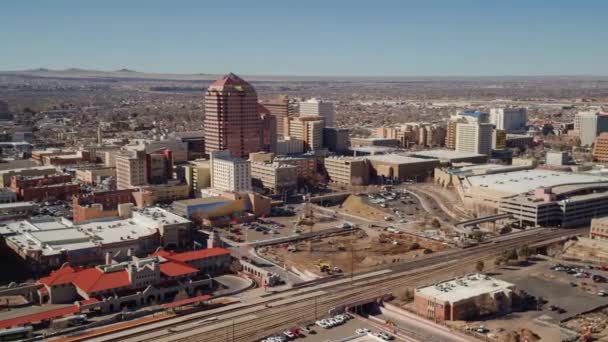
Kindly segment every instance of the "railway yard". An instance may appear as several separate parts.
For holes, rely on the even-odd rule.
[[[351,277],[342,277],[335,280],[301,288],[293,289],[212,310],[199,312],[165,320],[138,328],[126,329],[89,339],[95,341],[202,341],[218,340],[239,341],[254,341],[289,328],[312,322],[326,315],[331,310],[338,310],[342,308],[355,308],[359,304],[373,301],[406,287],[413,287],[439,280],[446,277],[471,272],[474,268],[477,261],[499,256],[506,250],[518,247],[523,244],[542,245],[544,241],[585,233],[588,229],[566,230],[541,229],[537,231],[518,234],[496,242],[466,249],[452,249],[439,252],[414,260],[393,265],[380,270],[358,273]],[[80,335],[60,338],[64,341],[78,341],[87,340],[89,335],[95,333],[94,329]]]

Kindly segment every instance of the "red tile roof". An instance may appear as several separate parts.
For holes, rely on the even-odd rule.
[[[0,320],[0,329],[21,326],[37,322],[48,320],[55,318],[60,317],[71,315],[79,312],[79,308],[75,305],[71,305],[66,307],[55,309],[45,311],[27,315],[20,316],[9,319],[4,320]]]
[[[91,298],[89,299],[88,299],[80,301],[80,305],[87,305],[94,304],[100,302],[100,300],[96,298]]]
[[[192,251],[180,253],[176,253],[168,251],[160,251],[155,254],[170,260],[182,262],[189,262],[203,259],[213,257],[224,255],[229,255],[230,251],[224,248],[211,248],[207,249],[203,249]]]
[[[63,266],[57,270],[52,272],[49,276],[41,278],[39,282],[49,286],[59,285],[64,284],[71,283],[75,277],[77,273],[75,272],[78,270],[70,266]]]
[[[175,277],[184,275],[197,273],[199,270],[195,268],[179,262],[169,261],[170,262],[160,263],[160,272],[164,275],[168,277]]]
[[[78,276],[73,281],[74,285],[88,293],[98,292],[108,290],[130,286],[130,282],[128,274],[126,270],[121,270],[121,271],[105,273],[96,268],[90,268],[78,272]]]
[[[176,301],[169,303],[163,304],[162,307],[164,309],[172,308],[186,305],[208,300],[208,299],[212,298],[211,296],[207,295],[202,295],[195,297],[189,298],[182,300]]]
[[[249,86],[249,83],[243,80],[243,79],[232,73],[230,73],[215,81],[210,85],[213,86],[223,86],[230,85],[237,86],[235,85],[245,86]]]

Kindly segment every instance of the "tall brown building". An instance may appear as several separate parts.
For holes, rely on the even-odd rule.
[[[270,113],[276,117],[277,127],[277,135],[281,136],[285,136],[284,131],[284,121],[289,117],[295,115],[295,109],[293,105],[290,101],[288,95],[281,95],[276,98],[263,102],[263,105],[268,109]]]
[[[258,107],[257,93],[250,84],[234,74],[230,73],[210,85],[205,96],[205,117],[204,121],[205,135],[205,151],[209,154],[214,151],[228,150],[232,155],[243,158],[247,158],[249,153],[261,151],[259,132],[261,123]]]
[[[259,103],[258,107],[258,111],[260,116],[260,128],[259,137],[262,151],[269,152],[276,152],[277,136],[277,120],[275,116],[271,114],[269,110],[263,105]]]

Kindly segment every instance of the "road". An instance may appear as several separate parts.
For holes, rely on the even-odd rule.
[[[387,269],[357,274],[352,280],[345,278],[300,289],[294,289],[261,298],[253,299],[236,305],[200,312],[153,324],[140,329],[127,330],[87,340],[94,341],[225,341],[253,341],[258,340],[272,333],[322,317],[332,308],[346,306],[350,303],[372,299],[403,288],[419,286],[464,270],[463,267],[474,265],[477,261],[500,255],[506,250],[516,248],[524,244],[529,244],[559,237],[586,233],[589,229],[557,230],[545,229],[534,234],[514,235],[509,239],[460,250],[449,250],[424,257],[414,261],[392,265]],[[73,338],[65,341],[79,341],[84,339]]]

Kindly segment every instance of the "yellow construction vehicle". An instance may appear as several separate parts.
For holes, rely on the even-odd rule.
[[[331,272],[331,266],[329,263],[319,260],[317,264],[316,264],[321,272],[325,272],[326,273]]]

